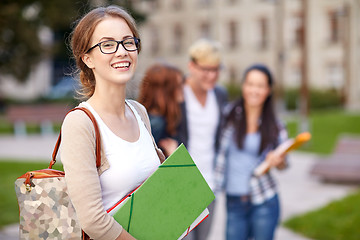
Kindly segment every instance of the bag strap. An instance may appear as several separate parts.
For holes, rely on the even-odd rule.
[[[89,117],[93,124],[95,132],[96,144],[96,167],[99,168],[101,164],[101,139],[98,125],[95,118],[91,112],[91,111],[84,107],[78,107],[71,109],[66,115],[73,111],[77,110],[81,110],[82,111]],[[56,157],[60,146],[61,140],[61,129],[60,132],[52,154],[52,159],[50,163],[48,168],[51,169],[52,167],[56,162]]]

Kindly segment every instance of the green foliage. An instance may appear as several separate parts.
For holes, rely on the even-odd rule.
[[[325,90],[311,89],[309,92],[309,106],[311,110],[320,109],[339,107],[342,105],[340,93],[334,90]],[[299,89],[289,89],[285,91],[285,104],[287,109],[290,110],[294,110],[298,108],[300,99],[300,93]]]
[[[13,76],[20,81],[25,81],[32,68],[42,59],[47,56],[54,57],[62,61],[69,62],[69,53],[67,45],[67,39],[73,27],[73,23],[85,13],[91,9],[90,1],[86,0],[75,1],[71,0],[3,0],[0,3],[0,74],[8,74]],[[117,1],[109,0],[108,4],[117,4],[123,6],[129,10],[137,21],[141,22],[145,20],[145,16],[134,9],[130,0]],[[54,33],[54,37],[52,45],[41,43],[38,33],[47,26]]]
[[[313,90],[311,91],[310,92],[310,109],[314,109],[313,110],[317,109],[332,108],[341,107],[342,105],[342,101],[341,96],[339,92],[334,90]]]
[[[334,90],[325,90],[311,89],[309,92],[309,104],[310,110],[326,109],[337,108],[342,106],[342,102],[340,93]],[[300,97],[300,93],[299,89],[289,89],[285,91],[284,96],[285,106],[287,110],[296,110],[299,106]],[[235,100],[241,96],[241,84],[234,84],[230,83],[225,85],[226,90],[227,89],[229,97],[229,100]],[[275,95],[277,94],[275,91]]]
[[[355,193],[350,195],[339,201],[335,201],[320,209],[287,220],[283,225],[312,239],[325,240],[337,240],[342,239],[351,240],[355,240],[359,239],[360,233],[359,222],[360,224],[360,190]]]
[[[8,0],[0,2],[0,73],[13,75],[17,80],[25,80],[32,68],[45,56],[57,54],[60,48],[50,49],[48,45],[40,43],[39,32],[45,26],[50,27],[55,32],[61,31],[70,27],[70,23],[74,21],[79,15],[78,9],[82,6],[86,6],[86,1],[81,2],[69,0],[55,0],[51,1],[43,0],[20,0],[16,1]],[[64,40],[62,39],[55,39],[55,46],[64,44]]]
[[[287,121],[286,126],[286,128],[288,132],[288,136],[289,138],[293,138],[296,137],[299,132],[298,129],[298,123],[296,121],[292,120],[291,121]]]
[[[228,96],[230,101],[238,99],[241,95],[241,88],[240,84],[232,83],[228,83],[230,84],[226,84],[225,87],[228,93]]]
[[[284,95],[285,105],[286,109],[291,110],[295,110],[298,106],[299,92],[299,90],[297,89],[290,89],[285,91],[285,97]]]
[[[1,171],[0,178],[0,187],[1,185],[0,197],[1,201],[0,202],[0,227],[3,226],[14,223],[19,221],[18,211],[19,212],[15,190],[14,183],[16,179],[27,172],[27,171],[43,169],[48,167],[48,163],[44,162],[42,163],[36,162],[38,163],[22,162],[14,161],[10,160],[4,161],[0,161],[0,167]],[[58,162],[54,167],[54,169],[62,170],[62,165]]]

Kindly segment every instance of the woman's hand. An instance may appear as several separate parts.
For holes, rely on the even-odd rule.
[[[286,154],[285,153],[280,155],[274,151],[270,151],[266,156],[265,160],[258,166],[255,168],[254,172],[255,176],[260,176],[266,173],[270,168],[275,167],[280,170],[286,168],[287,164],[286,160],[285,162],[285,158]]]
[[[178,146],[178,142],[175,140],[171,138],[167,138],[159,141],[159,147],[160,147],[164,150],[166,157],[170,156],[176,149]]]
[[[272,167],[283,168],[283,167],[285,164],[285,154],[281,155],[277,154],[273,151],[270,151],[267,155],[265,159],[265,160],[269,165],[270,169]]]

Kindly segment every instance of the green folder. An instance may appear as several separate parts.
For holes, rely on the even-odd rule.
[[[181,144],[173,154],[135,191],[127,196],[125,201],[113,216],[131,235],[140,240],[160,240],[158,239],[174,240],[178,239],[207,207],[214,199],[214,195],[183,144]]]

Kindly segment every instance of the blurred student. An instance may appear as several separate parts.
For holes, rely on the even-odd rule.
[[[212,190],[215,185],[214,178],[214,164],[216,152],[218,147],[220,126],[222,122],[222,111],[223,107],[227,101],[227,94],[225,90],[217,85],[218,80],[221,67],[221,55],[219,43],[205,39],[200,39],[194,43],[189,49],[190,60],[188,64],[188,75],[185,82],[184,89],[184,103],[181,105],[182,109],[182,118],[179,129],[179,141],[184,143],[197,166]],[[214,214],[214,202],[208,206],[210,213],[209,217],[190,233],[186,239],[197,240],[206,239],[210,230],[212,221]]]
[[[268,68],[263,65],[255,64],[245,71],[242,87],[242,96],[230,106],[226,119],[216,166],[217,178],[217,188],[224,188],[226,193],[227,215],[226,240],[246,240],[250,239],[263,240],[270,240],[274,238],[274,233],[279,221],[279,201],[275,182],[270,171],[261,176],[257,177],[253,174],[255,169],[261,162],[266,161],[273,167],[283,169],[286,165],[285,157],[274,154],[273,150],[287,138],[287,133],[283,125],[277,120],[272,104],[273,78]]]
[[[182,72],[177,68],[167,64],[157,63],[148,68],[142,81],[138,101],[143,104],[148,111],[151,125],[152,133],[157,144],[164,152],[167,157],[177,148],[179,144],[177,140],[178,127],[181,116],[181,110],[180,105],[183,101],[183,85],[184,77]]]

